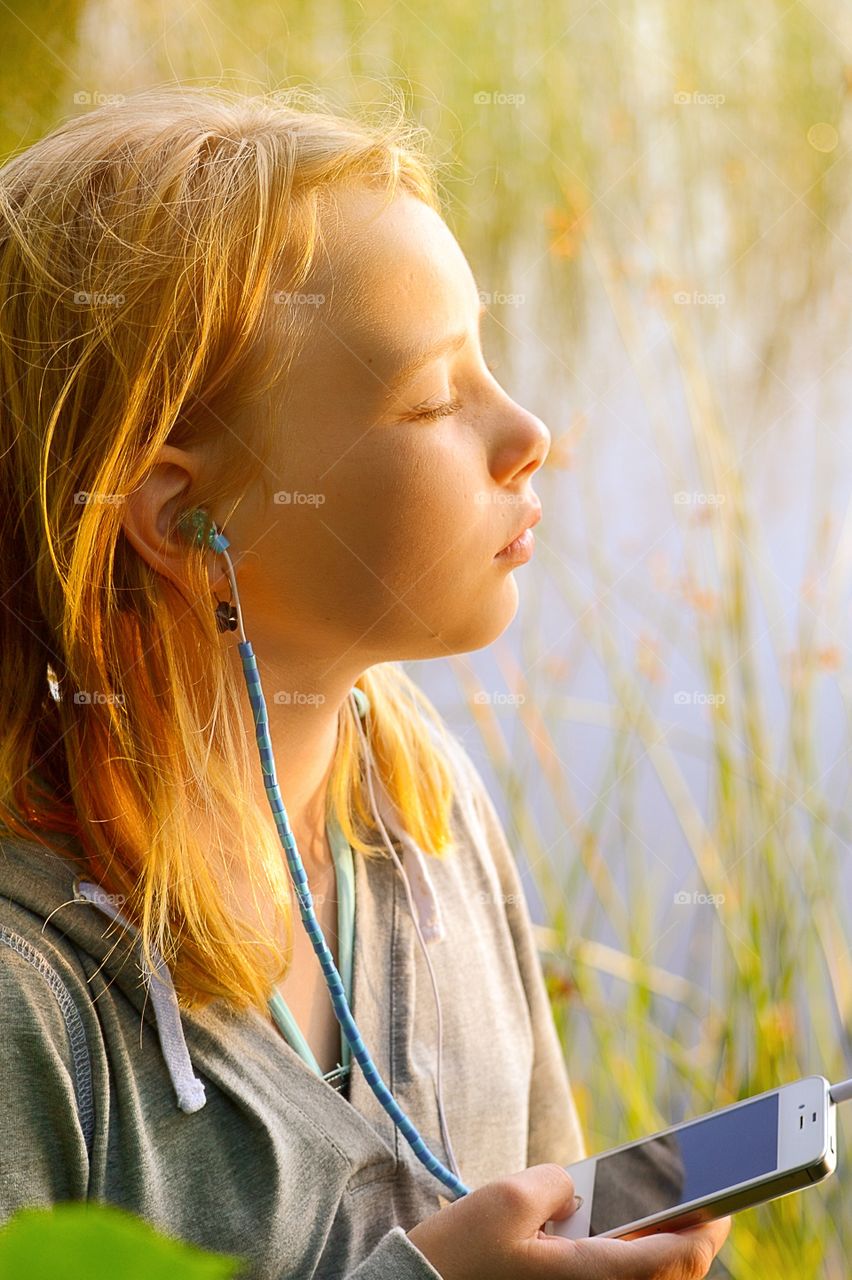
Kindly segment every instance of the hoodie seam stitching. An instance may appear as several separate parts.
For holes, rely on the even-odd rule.
[[[83,1022],[73,998],[60,976],[41,953],[28,941],[20,935],[0,924],[0,941],[24,959],[44,977],[56,999],[63,1017],[71,1051],[78,1116],[88,1155],[91,1159],[94,1131],[94,1113],[91,1060]]]

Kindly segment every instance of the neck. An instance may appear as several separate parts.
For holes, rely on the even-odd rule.
[[[331,862],[326,835],[326,800],[342,715],[352,715],[348,700],[352,686],[360,673],[326,674],[321,678],[305,664],[298,664],[290,660],[269,664],[258,660],[268,718],[268,728],[278,786],[299,851],[308,873],[312,864],[318,868]],[[252,708],[246,697],[241,704],[246,735],[250,742],[254,761],[252,773],[254,800],[260,812],[268,817],[271,828],[276,829],[264,783],[256,743],[256,732]],[[238,653],[233,649],[240,682],[244,679]]]

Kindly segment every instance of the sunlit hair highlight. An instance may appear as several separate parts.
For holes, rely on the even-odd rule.
[[[180,592],[136,554],[122,531],[122,503],[148,476],[163,445],[203,446],[210,465],[182,508],[204,507],[222,528],[252,485],[267,486],[276,445],[273,416],[254,411],[284,381],[308,331],[299,309],[272,300],[306,286],[322,243],[322,214],[341,183],[364,182],[388,196],[404,190],[440,210],[437,170],[398,103],[371,122],[338,114],[303,88],[250,97],[231,90],[172,87],[145,91],[65,122],[0,168],[0,771],[0,823],[7,833],[71,856],[84,874],[125,899],[121,910],[139,927],[148,964],[153,942],[171,967],[181,1003],[190,1008],[220,996],[238,1007],[262,1007],[288,969],[295,902],[280,843],[249,799],[259,766],[255,741],[245,735],[239,706],[248,696],[229,649],[236,641],[216,628],[208,576],[209,552],[187,547],[187,592]],[[429,700],[396,662],[372,666],[357,682],[371,701],[367,726],[379,773],[410,834],[426,852],[439,857],[450,851],[453,773],[442,743],[448,732]],[[384,852],[371,823],[360,745],[351,710],[344,706],[327,800],[356,853],[373,858]],[[198,825],[211,819],[245,855],[256,901],[274,904],[268,933],[236,917],[227,895],[232,867],[222,841],[212,850]]]

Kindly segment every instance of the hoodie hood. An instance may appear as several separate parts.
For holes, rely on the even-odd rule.
[[[205,1090],[192,1065],[171,972],[156,948],[152,946],[153,971],[144,964],[138,928],[123,915],[118,898],[80,873],[78,864],[62,857],[39,843],[6,836],[0,839],[0,896],[21,906],[58,930],[75,949],[96,959],[143,1015],[155,1023],[160,1049],[173,1085],[177,1108],[189,1114],[205,1107]],[[391,839],[395,839],[402,851],[401,862],[394,850],[394,862],[408,883],[420,931],[427,945],[444,938],[444,924],[424,852],[403,827],[399,813],[375,772],[370,773],[378,811]]]
[[[0,839],[0,897],[21,907],[42,921],[42,931],[49,927],[61,934],[62,942],[97,961],[104,976],[115,983],[143,1017],[155,1022],[161,1051],[174,1087],[177,1107],[191,1113],[205,1105],[204,1086],[194,1073],[186,1045],[177,998],[170,971],[156,951],[157,964],[153,973],[145,967],[137,928],[123,916],[115,896],[80,874],[79,865],[37,842],[4,835]]]

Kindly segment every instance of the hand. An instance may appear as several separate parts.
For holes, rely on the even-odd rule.
[[[574,1241],[544,1233],[543,1226],[550,1219],[568,1218],[575,1209],[573,1178],[560,1164],[540,1164],[487,1184],[434,1213],[406,1233],[445,1280],[698,1280],[705,1276],[732,1226],[730,1216],[695,1227],[626,1240],[594,1237]]]

